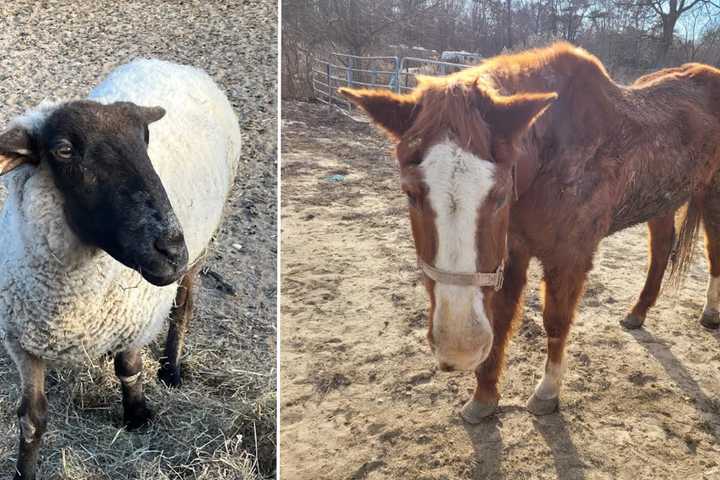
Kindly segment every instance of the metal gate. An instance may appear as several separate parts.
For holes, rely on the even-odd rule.
[[[345,54],[333,53],[330,61],[315,60],[312,70],[312,86],[315,99],[335,108],[357,120],[364,119],[353,115],[353,105],[343,97],[336,92],[339,87],[384,88],[399,93],[411,90],[416,86],[416,75],[444,75],[470,66],[465,64],[446,62],[413,57],[398,57],[388,56],[364,57]]]

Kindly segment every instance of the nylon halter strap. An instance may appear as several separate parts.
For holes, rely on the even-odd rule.
[[[459,286],[493,287],[496,292],[502,288],[504,279],[504,259],[500,264],[495,272],[491,273],[473,272],[453,272],[439,269],[428,264],[418,257],[418,266],[423,274],[432,280],[438,283]]]
[[[455,272],[439,269],[430,265],[418,256],[417,260],[419,268],[424,275],[437,283],[459,286],[493,287],[496,292],[501,290],[504,282],[504,271],[505,259],[501,260],[499,265],[495,272],[491,273],[479,272]],[[511,167],[512,187],[513,200],[517,201],[519,197],[517,183],[517,163],[513,163]]]

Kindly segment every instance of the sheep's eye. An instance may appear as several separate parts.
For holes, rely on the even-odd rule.
[[[71,145],[67,143],[63,143],[57,147],[54,151],[55,156],[59,158],[64,160],[68,160],[72,158],[73,150]]]

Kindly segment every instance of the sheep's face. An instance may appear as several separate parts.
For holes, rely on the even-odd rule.
[[[46,162],[64,199],[64,211],[70,227],[83,242],[99,247],[125,265],[138,271],[149,282],[156,285],[166,285],[177,280],[187,268],[188,255],[182,230],[158,175],[152,165],[147,152],[149,137],[148,124],[161,119],[166,112],[160,107],[140,107],[127,101],[106,105],[90,101],[75,101],[62,104],[50,114],[36,132],[18,131],[19,126],[0,135],[0,173],[4,172],[1,158],[9,158],[9,168],[23,156],[35,163]],[[3,138],[8,138],[15,148],[3,147]],[[3,156],[3,151],[12,153]]]

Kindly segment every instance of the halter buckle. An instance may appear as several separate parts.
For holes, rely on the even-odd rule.
[[[499,265],[495,273],[496,277],[496,282],[494,288],[495,291],[497,292],[501,290],[503,286],[504,280],[504,262],[505,264],[504,258]]]

